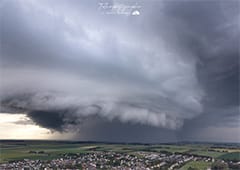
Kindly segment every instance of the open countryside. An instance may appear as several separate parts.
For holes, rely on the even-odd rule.
[[[40,169],[150,169],[156,169],[171,170],[175,169],[186,170],[219,169],[240,169],[240,144],[206,143],[185,143],[153,144],[112,143],[82,142],[54,141],[17,141],[5,140],[1,141],[0,160],[0,169],[9,169],[20,168],[31,169],[35,168]]]

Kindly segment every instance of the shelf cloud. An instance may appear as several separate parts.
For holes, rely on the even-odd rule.
[[[225,121],[224,126],[231,126],[238,127],[237,123],[239,116],[239,2],[234,0],[230,2],[202,1],[191,2],[187,1],[176,2],[158,1],[139,1],[141,15],[118,15],[102,14],[99,8],[98,1],[38,1],[32,0],[28,1],[17,0],[13,1],[4,1],[0,2],[1,26],[1,58],[0,62],[1,82],[0,86],[1,104],[1,112],[16,113],[24,113],[38,125],[55,131],[66,132],[77,128],[81,133],[81,127],[96,118],[109,124],[112,122],[145,128],[177,131],[173,133],[185,134],[189,126],[194,130],[201,128],[195,120],[201,120],[204,127],[217,126],[218,122]],[[109,1],[113,6],[119,4],[119,1]],[[131,1],[126,1],[127,5],[131,5]]]

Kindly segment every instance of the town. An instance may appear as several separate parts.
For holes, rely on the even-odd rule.
[[[134,154],[110,152],[102,151],[103,152],[97,151],[90,153],[75,153],[63,154],[60,158],[49,160],[33,160],[27,159],[16,161],[10,161],[7,163],[0,164],[0,169],[42,169],[46,170],[51,169],[83,169],[87,170],[104,169],[110,169],[121,170],[125,169],[128,170],[132,169],[141,170],[159,169],[168,170],[179,169],[186,163],[190,161],[202,161],[214,163],[216,159],[206,156],[202,156],[187,154],[180,154],[182,153],[175,154],[165,153],[143,152],[135,152]],[[231,162],[226,162],[223,160],[218,161],[221,167],[227,167],[231,167],[229,166],[240,168],[240,162],[235,163]],[[212,168],[209,166],[209,170]]]

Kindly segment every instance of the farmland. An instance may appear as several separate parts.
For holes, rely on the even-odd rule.
[[[203,170],[208,168],[209,166],[210,168],[211,163],[202,161],[192,161],[186,164],[182,167],[181,168],[180,170],[187,170],[191,167],[192,168],[204,169]]]
[[[131,144],[123,143],[125,144],[113,143],[81,142],[55,141],[1,141],[0,152],[0,164],[24,160],[38,160],[45,161],[65,159],[74,156],[74,158],[81,157],[85,158],[86,156],[90,157],[94,155],[106,156],[106,160],[111,155],[115,155],[120,157],[124,155],[127,159],[129,157],[125,155],[133,156],[137,163],[139,160],[143,161],[147,157],[154,157],[154,165],[150,164],[147,166],[160,166],[174,169],[179,168],[183,170],[187,169],[190,167],[194,168],[199,166],[199,169],[204,169],[211,166],[212,162],[220,160],[223,161],[230,161],[239,162],[240,149],[238,144],[224,145],[226,144],[186,143],[155,144]],[[159,164],[159,161],[165,162],[165,164]]]

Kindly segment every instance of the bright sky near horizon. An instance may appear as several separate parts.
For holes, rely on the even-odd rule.
[[[42,139],[40,140],[47,139],[54,139],[63,140],[67,139],[72,136],[71,135],[71,134],[66,135],[65,133],[53,132],[46,128],[41,127],[37,125],[32,121],[24,114],[15,114],[5,113],[1,113],[0,126],[0,139],[32,139],[30,140],[37,139]],[[59,135],[60,136],[62,137],[60,139]]]
[[[51,132],[48,129],[40,127],[32,123],[25,123],[24,125],[23,121],[27,121],[30,119],[28,118],[27,118],[25,114],[15,114],[1,113],[0,126],[0,138],[3,139],[46,139],[50,137],[51,136]]]

